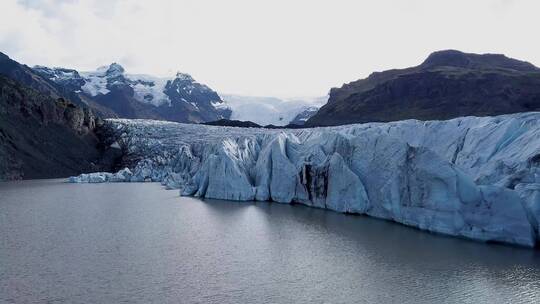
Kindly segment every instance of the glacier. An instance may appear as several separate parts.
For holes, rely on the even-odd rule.
[[[122,149],[124,155],[122,161],[127,168],[115,173],[90,173],[69,178],[69,182],[161,182],[167,189],[179,189],[181,195],[241,201],[271,201],[281,203],[295,203],[347,213],[360,214],[393,221],[432,232],[478,240],[498,242],[534,247],[539,239],[540,217],[540,113],[531,112],[490,117],[465,117],[444,121],[424,121],[410,120],[386,123],[371,123],[331,127],[289,130],[223,127],[145,120],[110,119],[105,122],[108,144]]]
[[[279,126],[284,126],[291,123],[302,124],[311,116],[303,117],[295,121],[298,116],[312,115],[322,106],[328,101],[328,96],[318,97],[307,97],[288,99],[282,99],[273,97],[246,96],[229,94],[219,94],[224,101],[224,105],[230,108],[232,112],[230,119],[235,120],[250,121],[258,124],[262,126],[270,125]]]

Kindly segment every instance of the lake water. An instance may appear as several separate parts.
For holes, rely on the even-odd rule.
[[[379,303],[540,303],[540,255],[538,250],[479,243],[430,234],[389,222],[295,205],[200,200],[178,196],[178,191],[165,191],[157,184],[66,184],[59,180],[0,183],[0,303]]]

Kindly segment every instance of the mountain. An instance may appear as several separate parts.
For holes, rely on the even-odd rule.
[[[227,94],[222,94],[223,101],[232,110],[231,119],[245,121],[250,121],[263,126],[269,125],[280,126],[285,126],[293,122],[299,125],[303,125],[305,121],[321,106],[326,102],[327,97],[311,98],[281,99],[274,97],[267,97],[247,96]]]
[[[453,50],[434,52],[419,66],[373,73],[369,77],[346,84],[339,88],[331,89],[328,103],[307,121],[307,126],[322,126],[369,122],[383,122],[410,119],[430,120],[435,119],[446,119],[464,116],[484,116],[540,110],[540,69],[529,63],[497,54],[471,54]]]
[[[88,106],[100,117],[109,118],[142,118],[191,123],[209,122],[225,119],[252,121],[260,125],[286,126],[294,121],[294,125],[301,125],[325,103],[327,98],[282,99],[270,97],[257,97],[234,95],[220,95],[209,87],[196,81],[191,75],[179,72],[172,78],[163,78],[140,74],[128,74],[120,64],[114,63],[89,72],[83,72],[68,68],[56,67],[52,68],[38,65],[30,68],[13,61],[3,54],[0,58],[0,72],[13,79],[39,91],[54,92],[54,98],[64,97],[76,104]],[[9,62],[2,65],[3,55]],[[30,73],[33,77],[21,77]]]
[[[5,76],[0,74],[0,180],[61,177],[97,170],[109,170],[113,168],[114,152],[104,153],[105,149],[101,145],[95,129],[100,120],[96,118],[89,108],[76,105],[62,98],[52,97],[57,93],[53,90],[45,93],[21,84]],[[35,75],[23,66],[15,68],[25,73],[18,75],[35,87],[40,87],[43,91],[47,86],[41,87],[40,79],[32,79]]]
[[[64,95],[88,105],[104,117],[143,118],[159,119],[180,122],[197,123],[211,121],[230,117],[230,111],[224,104],[218,94],[207,86],[196,81],[188,74],[178,73],[172,78],[162,78],[145,75],[127,74],[122,66],[113,62],[110,66],[99,67],[96,71],[86,72],[79,72],[73,69],[33,66],[33,71],[52,84],[59,88]]]
[[[41,77],[33,70],[27,66],[19,63],[11,59],[6,55],[0,52],[0,74],[20,84],[54,98],[59,98],[63,96],[59,89],[59,87]]]
[[[296,125],[301,126],[305,124],[308,120],[318,112],[319,108],[320,107],[314,106],[309,106],[295,116],[289,123],[289,125]]]
[[[57,70],[57,78],[65,82],[59,84],[43,77],[33,69],[10,59],[7,55],[0,53],[0,180],[63,177],[84,172],[113,169],[116,158],[121,152],[117,149],[111,148],[101,142],[98,127],[102,122],[95,114],[95,110],[68,89],[70,85],[74,87],[83,82],[77,83],[77,72],[72,70]]]

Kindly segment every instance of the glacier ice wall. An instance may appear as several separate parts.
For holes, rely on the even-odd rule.
[[[125,151],[124,161],[131,168],[115,173],[92,173],[70,178],[71,182],[159,181],[170,189],[180,189],[180,194],[208,198],[248,201],[254,200],[301,204],[343,212],[362,214],[390,220],[429,231],[487,241],[505,242],[533,247],[536,242],[540,219],[540,113],[523,113],[493,117],[467,117],[444,121],[421,121],[411,120],[387,123],[372,123],[335,127],[293,130],[275,130],[219,127],[144,120],[108,120],[106,126],[111,134],[111,142]]]

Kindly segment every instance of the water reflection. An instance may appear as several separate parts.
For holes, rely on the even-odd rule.
[[[156,184],[123,184],[73,185],[50,180],[0,184],[0,302],[90,302],[113,303],[125,301],[130,303],[167,302],[198,303],[439,303],[530,303],[540,299],[540,262],[539,251],[493,244],[485,244],[427,233],[400,225],[367,217],[348,215],[297,205],[256,202],[247,203],[177,197],[178,191],[166,191]]]

